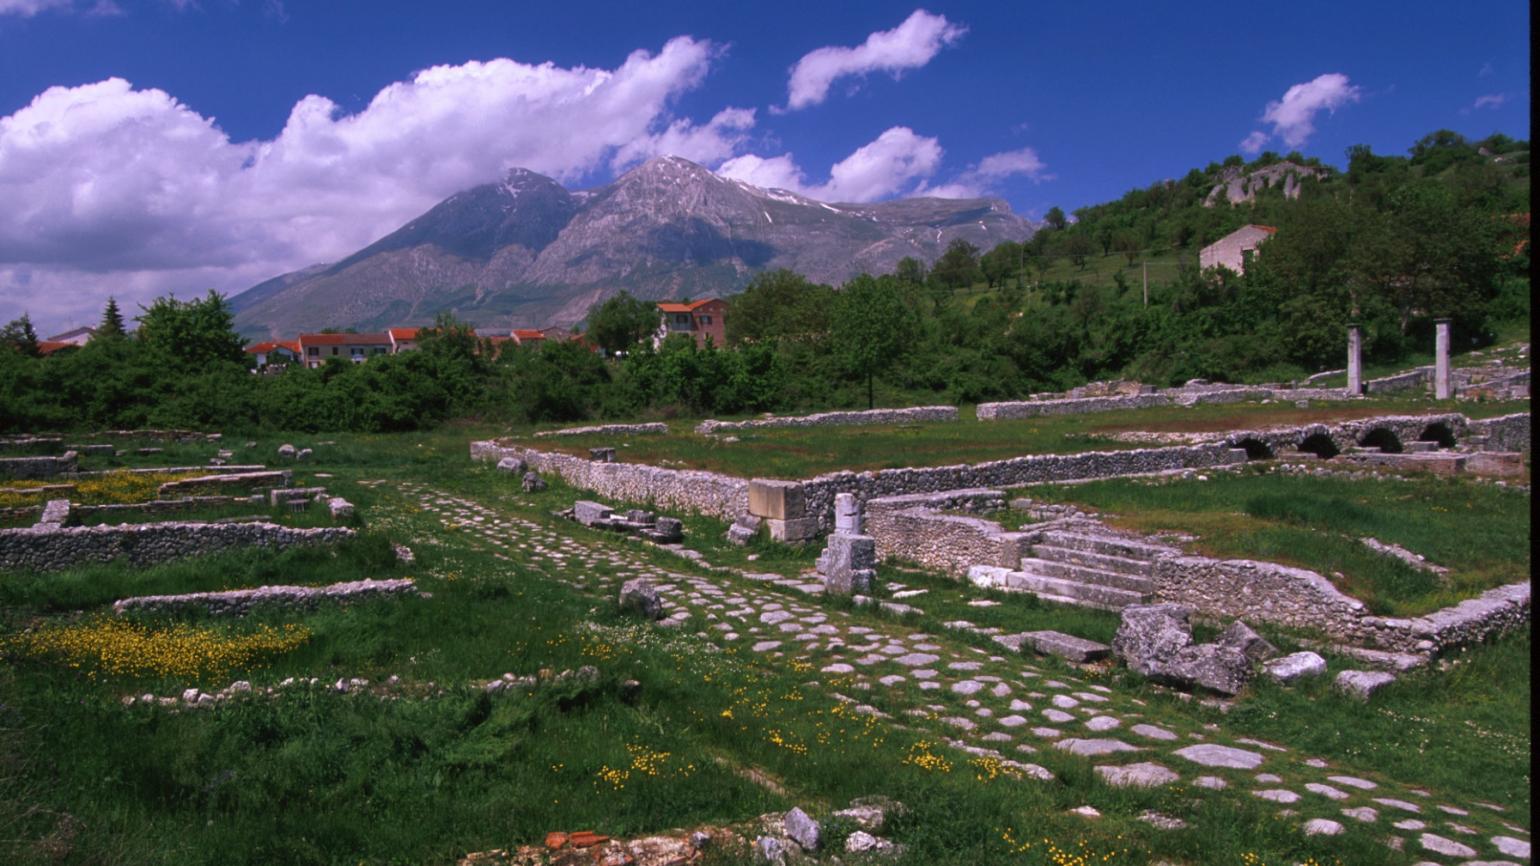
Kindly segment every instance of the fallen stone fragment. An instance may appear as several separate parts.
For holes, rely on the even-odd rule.
[[[661,597],[652,582],[645,578],[636,578],[623,583],[618,598],[620,609],[624,612],[636,612],[646,619],[654,621],[663,618],[663,605]]]
[[[1366,700],[1378,691],[1396,681],[1396,677],[1390,673],[1374,671],[1347,670],[1339,673],[1334,681],[1334,686],[1340,691],[1353,697]]]
[[[1423,833],[1419,838],[1419,842],[1423,848],[1441,855],[1453,857],[1474,857],[1477,852],[1469,846],[1431,833]]]
[[[1280,683],[1289,684],[1305,678],[1326,674],[1327,664],[1323,657],[1313,652],[1305,651],[1291,654],[1265,662],[1263,668],[1264,674]]]
[[[784,825],[787,835],[804,850],[810,852],[818,851],[821,841],[821,832],[819,824],[798,807],[787,812],[784,819]]]
[[[1306,822],[1303,829],[1306,835],[1318,835],[1335,836],[1341,834],[1344,830],[1343,825],[1336,821],[1317,817]]]

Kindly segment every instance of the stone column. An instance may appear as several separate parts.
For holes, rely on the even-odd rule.
[[[1363,392],[1361,357],[1361,326],[1357,323],[1348,323],[1347,394],[1351,396],[1360,396]]]
[[[853,494],[847,493],[840,493],[835,495],[835,532],[858,535],[862,533],[862,520],[859,502]]]
[[[1435,363],[1434,384],[1435,398],[1441,400],[1449,399],[1451,395],[1450,370],[1450,320],[1446,318],[1435,319]]]

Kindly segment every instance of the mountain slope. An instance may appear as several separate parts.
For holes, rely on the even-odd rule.
[[[443,310],[485,327],[568,325],[581,319],[591,304],[624,288],[645,299],[730,293],[742,288],[757,271],[785,267],[835,285],[861,272],[889,272],[904,255],[933,262],[954,238],[963,238],[984,249],[1030,236],[1035,227],[997,199],[952,200],[921,198],[870,204],[824,203],[782,190],[768,190],[720,177],[687,159],[664,157],[649,161],[600,189],[570,192],[550,178],[517,168],[502,181],[457,193],[396,231],[339,262],[273,278],[232,299],[242,333],[283,335],[326,327],[373,328],[426,323]]]

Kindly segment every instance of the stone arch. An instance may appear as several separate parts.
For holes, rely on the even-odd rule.
[[[1233,443],[1231,447],[1245,449],[1247,461],[1274,459],[1274,450],[1270,444],[1260,439],[1253,437],[1245,437]]]
[[[1375,427],[1366,433],[1359,441],[1360,447],[1376,448],[1383,453],[1402,453],[1403,447],[1400,439],[1391,429],[1384,427]]]
[[[1337,445],[1327,433],[1319,432],[1305,437],[1300,443],[1298,447],[1300,451],[1311,453],[1322,459],[1330,459],[1341,453]]]
[[[1453,432],[1448,425],[1442,422],[1434,422],[1425,427],[1418,437],[1418,441],[1427,442],[1436,442],[1440,448],[1452,448],[1456,446],[1456,439]]]

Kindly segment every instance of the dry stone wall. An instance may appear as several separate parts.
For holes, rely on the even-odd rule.
[[[58,456],[37,456],[0,458],[0,479],[25,480],[34,480],[54,477],[77,471],[77,452],[70,451]]]
[[[706,420],[697,425],[696,432],[705,435],[739,430],[769,428],[900,424],[958,421],[958,408],[951,406],[928,406],[897,409],[829,412],[798,416],[769,417],[738,421]]]
[[[165,612],[197,608],[214,615],[244,615],[254,608],[266,606],[312,608],[323,602],[342,602],[367,600],[417,592],[412,578],[381,580],[365,579],[317,587],[286,585],[267,586],[250,589],[170,595],[139,596],[120,600],[114,603],[114,613],[121,614],[128,611]]]
[[[655,423],[598,425],[563,428],[554,430],[540,431],[534,434],[536,438],[586,435],[592,434],[609,435],[664,434],[668,432],[667,424],[660,422]]]
[[[1470,421],[1468,425],[1468,432],[1472,435],[1486,436],[1485,450],[1530,453],[1532,446],[1530,413],[1517,413],[1509,415]]]
[[[0,570],[57,571],[94,563],[106,563],[122,557],[134,565],[146,565],[240,547],[259,547],[277,550],[297,545],[336,543],[355,534],[347,528],[296,529],[265,522],[243,523],[190,523],[170,522],[153,524],[79,527],[40,527],[0,530]]]
[[[1288,388],[1261,386],[1222,386],[1198,386],[1161,390],[1150,393],[1126,395],[999,402],[979,404],[976,411],[979,421],[1009,420],[1062,415],[1082,414],[1166,406],[1185,406],[1269,400],[1289,401],[1312,400],[1349,400],[1343,389],[1315,388]]]
[[[902,559],[959,577],[964,576],[972,565],[983,564],[1015,569],[1029,548],[1027,533],[1008,532],[993,521],[945,511],[963,510],[985,512],[999,509],[1004,503],[1003,492],[996,490],[964,490],[941,493],[876,498],[866,503],[865,532],[875,539],[879,559]]]
[[[850,492],[863,502],[882,497],[977,488],[1010,488],[1034,483],[1090,479],[1230,465],[1246,461],[1245,452],[1223,444],[1212,443],[1192,446],[1088,452],[1060,455],[1033,455],[975,464],[943,467],[891,469],[858,473],[846,471],[822,475],[801,483],[806,516],[816,520],[820,531],[832,528],[834,495]]]
[[[507,456],[522,459],[533,470],[560,476],[568,485],[593,492],[603,497],[628,502],[650,502],[661,508],[683,510],[717,517],[730,521],[748,511],[748,481],[741,479],[699,470],[678,470],[639,464],[597,462],[571,455],[500,445],[494,441],[471,442],[471,459],[496,463]]]

